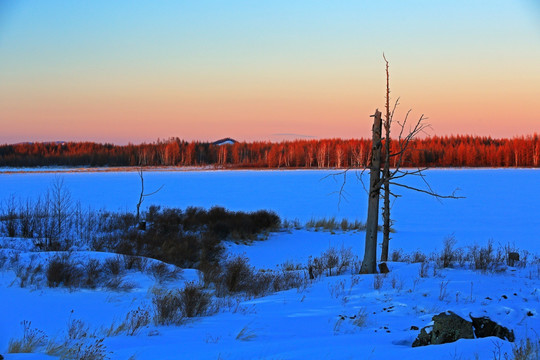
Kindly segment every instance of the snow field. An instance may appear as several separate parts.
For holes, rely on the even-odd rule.
[[[358,275],[322,276],[301,287],[258,298],[239,297],[220,299],[220,310],[214,315],[190,320],[179,326],[163,326],[152,323],[135,336],[105,336],[104,343],[111,359],[349,359],[493,359],[497,352],[512,354],[512,344],[497,338],[462,340],[449,344],[412,348],[412,343],[420,330],[411,330],[411,325],[421,328],[429,323],[433,315],[450,310],[465,318],[485,315],[515,331],[517,341],[527,337],[539,341],[540,268],[531,255],[525,268],[503,267],[504,271],[484,273],[464,268],[434,269],[433,262],[428,268],[426,277],[420,277],[421,263],[389,262],[389,275]],[[540,222],[537,209],[540,193],[537,188],[539,170],[513,170],[430,170],[427,177],[436,191],[447,193],[458,187],[466,199],[437,201],[420,194],[404,192],[394,205],[395,230],[390,246],[391,250],[402,249],[407,254],[419,249],[426,255],[441,251],[444,238],[454,234],[458,248],[493,240],[495,246],[509,244],[532,253],[540,253]],[[331,217],[363,220],[365,216],[365,195],[355,176],[348,175],[346,187],[347,200],[337,204],[342,178],[327,177],[333,171],[208,171],[204,172],[149,172],[145,174],[145,186],[150,191],[164,184],[163,190],[143,203],[179,207],[220,205],[232,210],[274,210],[283,218],[307,221],[312,218]],[[6,354],[9,340],[22,336],[21,321],[26,320],[52,338],[65,338],[69,319],[80,319],[101,338],[107,327],[122,320],[128,312],[142,307],[152,310],[152,291],[153,287],[182,288],[186,281],[198,281],[197,270],[184,269],[180,279],[162,284],[145,272],[129,271],[123,277],[135,286],[128,291],[116,291],[100,287],[94,290],[19,286],[13,269],[5,264],[0,273],[0,301],[4,304],[0,324],[0,353],[7,359],[49,359],[45,354]],[[354,254],[362,258],[365,232],[311,231],[301,229],[270,234],[267,240],[244,244],[229,243],[226,250],[231,256],[245,255],[256,268],[264,271],[279,269],[282,263],[300,264],[305,275],[307,261],[330,248],[351,248]],[[67,173],[61,175],[74,200],[97,209],[134,211],[140,187],[136,173]],[[44,193],[58,174],[0,174],[0,202],[12,194],[22,199],[35,197]],[[32,252],[32,244],[1,239],[1,254],[10,260],[17,252],[21,263],[39,263],[56,254]],[[79,261],[112,259],[116,254],[77,251],[71,255]]]
[[[540,254],[540,220],[538,209],[540,194],[538,189],[540,169],[433,169],[426,172],[426,179],[434,190],[442,194],[450,194],[458,188],[457,194],[466,198],[457,200],[437,200],[426,195],[395,187],[395,191],[403,196],[393,203],[392,217],[395,222],[392,249],[402,248],[406,253],[419,249],[427,253],[440,249],[443,240],[452,234],[461,246],[486,243],[490,238],[497,245],[514,244],[517,248]],[[143,202],[143,208],[153,205],[183,208],[194,206],[206,208],[221,206],[231,210],[255,211],[261,209],[274,210],[282,219],[299,220],[302,224],[311,219],[330,218],[365,221],[367,204],[366,194],[356,172],[348,172],[341,202],[338,194],[344,179],[337,170],[287,170],[279,171],[145,171],[145,189],[150,192],[163,185],[163,189]],[[140,193],[140,180],[136,172],[65,172],[61,173],[0,173],[0,204],[12,195],[23,200],[44,195],[56,177],[62,178],[74,201],[79,201],[84,208],[134,212]],[[425,186],[420,178],[410,177],[403,180],[408,185]]]
[[[433,268],[428,269],[428,277],[419,277],[421,263],[389,263],[391,271],[388,275],[358,275],[322,276],[301,287],[259,298],[225,301],[216,315],[200,318],[195,318],[180,326],[159,326],[151,324],[135,336],[118,335],[104,338],[111,359],[126,359],[134,355],[136,359],[306,359],[353,359],[362,358],[385,359],[411,359],[435,356],[442,359],[467,358],[492,359],[492,351],[500,347],[501,351],[511,353],[511,344],[496,338],[465,340],[443,345],[412,348],[411,345],[419,331],[410,326],[421,328],[429,323],[433,315],[450,310],[467,319],[469,314],[476,316],[488,315],[495,321],[514,330],[518,339],[531,335],[540,328],[537,312],[540,293],[539,273],[530,269],[509,268],[501,273],[483,273],[460,269],[439,269],[433,276]],[[62,288],[23,288],[13,285],[15,278],[12,271],[2,271],[0,277],[2,298],[12,300],[2,320],[1,348],[6,350],[8,337],[20,335],[19,322],[23,319],[32,321],[32,326],[44,331],[51,337],[65,337],[68,320],[79,319],[97,331],[119,321],[130,311],[140,306],[151,309],[150,290],[154,285],[147,275],[132,273],[128,276],[137,286],[126,293],[104,290],[70,290]],[[168,288],[181,287],[183,281],[197,279],[196,272],[183,271],[183,279],[167,284]],[[86,253],[76,255],[81,257],[103,259],[113,254]],[[18,359],[17,355],[7,354],[5,359]],[[43,358],[39,354],[25,358]]]

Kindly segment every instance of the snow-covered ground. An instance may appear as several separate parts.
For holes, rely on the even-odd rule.
[[[140,307],[152,310],[152,287],[181,288],[186,281],[199,279],[196,270],[184,269],[179,279],[161,285],[145,272],[129,270],[124,278],[135,286],[128,291],[52,288],[32,286],[21,288],[14,271],[6,264],[18,253],[19,260],[38,263],[51,254],[30,253],[22,245],[16,250],[1,249],[7,260],[0,275],[0,301],[3,305],[0,318],[0,353],[7,359],[49,359],[45,354],[6,354],[9,339],[22,337],[21,321],[26,320],[52,338],[61,339],[66,336],[68,321],[81,320],[99,337],[105,337],[104,343],[111,359],[421,359],[498,359],[512,353],[512,344],[494,337],[459,341],[448,344],[411,348],[418,332],[410,326],[421,328],[429,323],[433,315],[449,310],[465,318],[485,315],[514,330],[518,341],[526,337],[539,341],[540,266],[530,256],[526,267],[502,267],[501,271],[484,273],[463,267],[435,270],[432,263],[425,277],[420,277],[420,263],[390,262],[390,274],[382,278],[382,287],[376,288],[376,275],[358,275],[348,272],[339,276],[323,276],[300,287],[258,298],[220,299],[220,310],[214,315],[191,320],[179,326],[159,326],[152,323],[133,337],[123,332],[107,337],[104,329],[122,321],[128,312]],[[491,238],[495,245],[511,243],[520,249],[540,254],[539,170],[429,170],[427,179],[436,191],[449,194],[457,187],[466,199],[437,201],[422,194],[403,191],[403,197],[395,201],[393,217],[396,221],[391,248],[403,248],[405,253],[420,249],[427,254],[442,249],[443,239],[453,234],[459,246],[484,244]],[[220,205],[233,210],[273,209],[283,218],[306,221],[311,218],[330,217],[364,220],[366,199],[362,186],[351,172],[346,178],[347,200],[338,205],[337,194],[344,177],[326,177],[336,171],[200,171],[196,172],[145,172],[145,187],[150,191],[163,185],[163,190],[145,201],[145,205],[154,204],[179,207]],[[0,174],[0,202],[12,194],[23,199],[44,194],[56,175],[62,177],[74,200],[95,208],[133,211],[141,189],[137,173],[64,173]],[[302,229],[270,234],[269,239],[249,244],[228,244],[228,253],[245,254],[258,269],[273,269],[286,262],[305,266],[310,256],[318,256],[330,247],[352,248],[355,255],[362,256],[364,232],[309,231]],[[103,261],[113,254],[86,252],[71,256]],[[354,323],[354,315],[366,321]]]
[[[519,248],[540,254],[540,190],[538,186],[540,178],[540,169],[463,169],[459,170],[433,169],[426,172],[427,181],[436,192],[449,195],[458,188],[457,194],[466,198],[457,200],[437,200],[424,194],[397,188],[393,190],[402,196],[393,203],[392,216],[396,232],[393,236],[393,247],[411,251],[418,249],[428,252],[438,249],[444,238],[453,235],[461,246],[477,243],[482,244],[491,239],[496,244],[514,243]],[[143,207],[153,204],[171,207],[201,206],[207,208],[217,205],[233,210],[249,211],[263,209],[274,210],[283,218],[304,222],[312,218],[330,217],[365,220],[367,203],[365,191],[355,172],[348,173],[344,190],[346,198],[339,201],[338,193],[343,182],[343,176],[336,175],[339,171],[292,170],[283,171],[162,171],[145,173],[145,190],[150,192],[163,186],[162,190],[144,200]],[[75,200],[80,201],[83,206],[134,212],[140,193],[140,179],[136,172],[30,173],[0,174],[0,203],[12,194],[19,198],[34,198],[45,193],[56,177],[61,177]],[[405,184],[423,187],[422,181],[416,177],[403,178]]]

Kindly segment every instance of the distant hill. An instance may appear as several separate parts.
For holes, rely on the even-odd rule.
[[[212,145],[231,145],[237,143],[237,141],[231,138],[225,138],[218,140],[212,143]]]

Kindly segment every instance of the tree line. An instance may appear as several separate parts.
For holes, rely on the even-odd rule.
[[[90,166],[94,167],[109,166],[211,166],[241,168],[363,168],[369,165],[371,148],[371,139],[340,139],[300,140],[277,142],[260,141],[256,142],[238,142],[233,144],[221,145],[197,141],[189,142],[176,138],[148,143],[123,145],[105,144],[90,142],[34,143],[0,145],[0,166],[7,167],[70,166]],[[408,152],[402,160],[402,167],[540,167],[540,135],[535,135],[505,139],[494,139],[489,137],[467,136],[437,136],[411,140]],[[390,141],[390,153],[399,150],[399,143]]]

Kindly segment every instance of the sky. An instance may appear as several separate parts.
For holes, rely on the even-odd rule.
[[[305,138],[357,138],[370,136],[371,117],[376,108],[383,109],[386,83],[383,52],[390,63],[391,102],[401,98],[394,119],[401,120],[410,108],[412,121],[424,114],[431,126],[425,136],[463,134],[497,137],[511,137],[540,133],[540,0],[382,0],[378,1],[356,0],[329,1],[315,0],[206,1],[80,0],[0,0],[0,143],[31,141],[92,141],[122,144],[148,142],[175,137],[187,140],[211,141],[226,137],[248,141]]]

